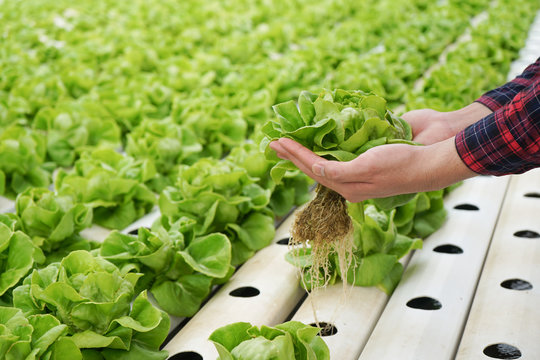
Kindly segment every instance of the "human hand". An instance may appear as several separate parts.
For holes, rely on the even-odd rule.
[[[456,151],[453,138],[428,146],[415,146],[403,144],[393,144],[378,146],[371,149],[360,155],[354,160],[347,162],[329,161],[319,156],[291,139],[283,138],[270,143],[270,147],[275,150],[280,158],[290,160],[302,171],[319,183],[337,192],[350,202],[359,202],[367,199],[391,196],[401,194],[440,189],[456,182],[477,175],[464,165]]]
[[[475,102],[459,110],[448,112],[441,112],[430,109],[422,109],[410,111],[400,116],[410,124],[413,132],[413,140],[424,145],[430,145],[450,138],[454,136],[460,131],[464,129],[468,126],[478,121],[492,112],[490,109],[480,103]]]
[[[411,125],[414,141],[426,145],[428,145],[445,140],[455,135],[454,130],[451,125],[447,120],[446,114],[432,109],[421,109],[410,111],[400,116]]]

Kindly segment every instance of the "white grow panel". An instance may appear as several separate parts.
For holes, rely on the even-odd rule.
[[[249,322],[255,325],[273,325],[283,322],[301,299],[304,292],[300,287],[296,269],[285,261],[284,257],[288,250],[288,230],[294,217],[289,216],[285,222],[277,229],[274,243],[258,252],[237,270],[228,283],[223,286],[179,332],[164,348],[169,351],[171,358],[192,359],[215,359],[219,356],[212,343],[207,339],[212,332],[220,327],[234,322],[243,321]]]
[[[337,334],[323,337],[330,349],[332,359],[347,360],[356,360],[367,342],[362,359],[426,359],[434,353],[437,359],[452,358],[455,354],[480,271],[508,182],[509,178],[477,177],[466,181],[444,200],[450,214],[446,224],[426,241],[424,249],[415,253],[405,273],[404,277],[387,306],[388,296],[376,288],[348,288],[347,300],[343,301],[343,287],[339,284],[320,292],[316,299],[317,317],[319,321],[332,323],[337,330]],[[233,277],[185,326],[164,348],[170,352],[171,359],[217,359],[217,353],[207,337],[217,328],[238,321],[247,321],[257,325],[273,325],[283,322],[301,299],[303,292],[299,287],[296,270],[282,258],[289,248],[274,244],[254,255]],[[432,296],[443,303],[443,311],[430,311],[408,308],[405,303],[418,296]],[[293,320],[298,320],[309,324],[315,322],[309,297],[293,316]],[[230,295],[231,290],[248,286],[260,290],[260,295],[250,298],[237,298]],[[276,240],[286,238],[293,217],[289,217],[277,231]],[[434,247],[442,246],[442,252],[450,247],[443,245],[455,245],[464,251],[460,254],[433,252]],[[478,207],[479,210],[461,210],[453,208],[460,205],[467,209]],[[441,357],[441,347],[446,349]]]
[[[457,358],[461,360],[476,359],[488,359],[492,358],[533,360],[540,359],[540,168],[518,176],[512,176],[508,193],[502,208],[501,216],[496,228],[468,321],[459,350]]]
[[[365,360],[382,359],[453,359],[458,345],[491,237],[509,179],[478,176],[467,181],[447,197],[445,205],[450,211],[445,225],[425,241],[423,250],[415,252],[407,267],[402,280],[391,297],[359,359]]]
[[[12,200],[2,196],[0,196],[0,213],[13,212],[15,211],[15,201]]]
[[[322,333],[325,343],[329,346],[331,359],[356,359],[367,341],[388,300],[388,296],[382,291],[373,287],[368,288],[347,286],[344,300],[344,289],[342,283],[338,283],[318,292],[314,295],[310,295],[295,314],[292,320],[300,321],[306,324],[313,324],[315,321],[313,312],[314,306],[317,314],[317,319],[322,327],[324,323],[333,326],[327,334]]]

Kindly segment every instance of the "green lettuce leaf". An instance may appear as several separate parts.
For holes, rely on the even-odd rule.
[[[4,214],[0,214],[0,296],[6,294],[24,278],[32,268],[35,262],[42,262],[42,257],[40,251],[36,249],[30,238],[24,233],[18,229],[20,225],[14,217]]]
[[[49,253],[63,247],[71,247],[74,243],[84,241],[83,239],[75,237],[82,229],[91,226],[92,220],[92,210],[89,206],[79,203],[75,203],[71,197],[55,195],[52,191],[44,188],[31,188],[20,194],[16,200],[16,213],[20,218],[24,232],[34,239],[34,243],[40,247],[45,253]],[[80,247],[85,245],[81,244],[74,247]]]
[[[154,120],[145,120],[127,135],[126,153],[131,156],[138,159],[149,159],[154,163],[159,176],[151,182],[152,188],[158,192],[162,190],[166,185],[172,185],[169,175],[175,165],[180,164],[191,164],[199,158],[202,150],[202,146],[198,141],[196,136],[190,128],[176,124],[169,118],[158,121]]]
[[[245,322],[234,323],[222,327],[214,331],[209,338],[214,344],[219,354],[219,359],[226,360],[240,359],[244,360],[253,359],[284,360],[330,360],[329,349],[321,338],[317,336],[320,329],[309,326],[296,321],[290,321],[273,327],[264,326],[258,327]]]
[[[332,91],[323,90],[318,96],[305,91],[301,93],[297,104],[293,101],[278,104],[273,107],[279,121],[271,120],[261,128],[268,140],[261,143],[261,147],[266,147],[269,141],[284,137],[292,139],[318,154],[328,159],[342,161],[350,161],[363,152],[374,146],[382,145],[398,139],[411,143],[412,133],[409,125],[396,117],[386,108],[386,101],[376,95],[359,91],[349,91],[338,89]],[[274,182],[279,183],[286,170],[291,170],[289,163],[286,161],[277,163],[271,171]]]
[[[271,191],[263,188],[256,183],[256,179],[251,177],[246,170],[231,162],[211,159],[201,159],[191,166],[182,165],[177,168],[177,179],[174,187],[168,187],[160,194],[159,205],[162,214],[170,224],[183,217],[194,220],[193,230],[195,235],[204,235],[216,232],[226,233],[231,243],[232,247],[233,266],[239,264],[253,254],[248,251],[258,250],[270,243],[274,234],[273,218],[267,207],[269,203]]]
[[[50,183],[51,174],[43,168],[46,152],[46,138],[41,134],[24,127],[15,124],[6,128],[0,128],[0,191],[0,195],[5,195],[9,197],[13,197],[31,187],[47,187]]]
[[[132,303],[135,293],[135,286],[141,274],[130,272],[122,272],[113,264],[86,251],[72,251],[59,263],[53,263],[39,270],[34,270],[14,292],[13,300],[14,306],[30,317],[54,317],[66,329],[62,334],[72,341],[75,347],[65,342],[57,344],[63,348],[92,349],[105,356],[107,351],[114,349],[114,354],[128,358],[145,352],[162,359],[167,355],[159,350],[159,346],[167,335],[169,328],[169,318],[165,313],[151,305],[144,291],[139,294]],[[51,331],[48,339],[42,338],[42,342],[50,341]]]
[[[103,148],[82,154],[81,158],[75,162],[74,169],[69,172],[60,171],[57,176],[55,185],[59,195],[72,196],[75,202],[79,202],[87,205],[93,209],[93,218],[95,223],[111,229],[122,229],[151,210],[156,201],[155,196],[145,184],[155,177],[155,169],[152,162],[145,160],[136,160],[130,157],[122,155],[108,148]]]
[[[226,235],[219,233],[197,236],[193,234],[193,221],[183,218],[172,224],[165,222],[164,226],[160,220],[151,229],[139,228],[137,237],[122,234],[114,230],[105,240],[100,250],[100,255],[112,262],[122,269],[139,271],[144,273],[143,284],[150,289],[159,306],[171,314],[179,316],[192,316],[199,308],[209,294],[212,284],[230,275],[231,267],[231,243]]]

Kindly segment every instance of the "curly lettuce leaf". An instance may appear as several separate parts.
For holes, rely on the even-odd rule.
[[[70,338],[66,336],[68,332],[68,327],[53,316],[49,314],[25,316],[19,308],[0,307],[0,326],[3,330],[0,336],[0,358],[5,359],[21,360],[30,359],[58,359],[62,357],[77,360],[82,359],[82,355],[79,349]]]
[[[396,141],[412,144],[412,133],[409,125],[392,114],[386,107],[386,101],[376,95],[359,91],[349,91],[338,89],[332,91],[323,90],[318,96],[305,91],[300,94],[297,103],[291,100],[284,103],[277,104],[273,108],[278,120],[271,120],[263,126],[262,130],[268,139],[260,144],[265,149],[270,141],[283,137],[293,139],[317,154],[329,159],[341,161],[350,161],[373,146],[377,146]],[[283,170],[271,172],[275,182],[279,183],[285,171],[290,170],[288,161],[278,163],[275,168]]]
[[[146,158],[152,161],[155,165],[156,169],[159,174],[158,178],[153,180],[151,184],[153,188],[158,192],[168,185],[172,183],[168,176],[175,165],[180,164],[192,164],[198,159],[203,148],[190,128],[175,123],[169,118],[161,120],[145,120],[127,135],[126,153],[131,156],[138,159]]]
[[[95,150],[89,153],[84,153],[70,172],[60,171],[57,176],[55,184],[58,194],[73,197],[75,202],[83,203],[93,208],[94,222],[105,227],[113,229],[122,229],[151,210],[156,201],[154,193],[145,185],[155,176],[155,169],[152,162],[145,160],[136,160],[128,156],[124,156],[111,149],[106,148]]]
[[[71,166],[82,150],[97,146],[108,146],[115,148],[120,146],[120,130],[112,118],[99,104],[87,101],[65,101],[56,104],[52,107],[42,107],[34,118],[32,125],[34,129],[45,131],[47,138],[47,157],[56,164],[63,167]]]
[[[63,247],[70,247],[73,243],[83,240],[74,236],[85,228],[91,226],[92,220],[92,209],[86,205],[79,203],[75,203],[71,197],[55,195],[54,192],[44,188],[31,188],[20,194],[16,200],[16,212],[20,219],[25,233],[32,237],[34,241],[44,252],[49,253]]]
[[[108,357],[107,352],[111,350],[119,356],[133,356],[137,353],[148,352],[157,358],[166,358],[166,353],[159,351],[159,346],[167,335],[169,328],[169,318],[165,313],[151,305],[144,291],[138,295],[132,303],[135,293],[135,286],[141,274],[130,272],[122,272],[113,264],[101,258],[95,257],[87,251],[73,251],[59,263],[53,263],[40,270],[34,270],[14,292],[13,300],[14,306],[22,310],[25,315],[49,314],[67,325],[67,335],[79,349],[92,349]]]
[[[318,335],[320,329],[295,321],[290,321],[273,327],[264,326],[258,327],[245,322],[234,323],[222,327],[214,331],[209,338],[214,344],[219,354],[220,359],[227,360],[240,359],[245,360],[255,358],[259,359],[306,360],[329,360],[330,356],[328,347]]]
[[[192,232],[193,222],[187,219],[182,219],[165,227],[158,221],[151,231],[140,227],[137,237],[126,235],[113,231],[105,240],[100,250],[101,256],[114,263],[123,269],[127,269],[131,266],[138,271],[145,273],[145,282],[151,291],[159,306],[171,314],[178,316],[192,316],[199,308],[208,295],[213,284],[230,275],[231,265],[231,243],[225,234],[216,233],[200,236],[194,236]]]
[[[32,241],[26,234],[19,230],[20,226],[19,222],[13,217],[6,214],[0,214],[0,296],[10,292],[10,290],[18,284],[29,272],[32,268],[35,262],[39,262],[43,261],[41,253],[34,245]]]
[[[46,152],[46,140],[43,135],[24,127],[15,124],[4,129],[0,128],[0,185],[1,195],[12,197],[30,187],[46,187],[50,184],[51,174],[43,168]]]

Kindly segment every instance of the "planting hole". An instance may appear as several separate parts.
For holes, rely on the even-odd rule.
[[[138,232],[140,228],[137,228],[132,230],[128,233],[129,235],[138,236]],[[146,227],[145,228],[149,230],[151,229],[147,227]]]
[[[229,295],[236,297],[243,297],[245,298],[250,297],[254,297],[260,294],[259,290],[253,287],[248,286],[246,287],[241,287],[234,290],[229,293]]]
[[[282,245],[288,245],[289,243],[289,239],[291,238],[287,237],[282,239],[281,239],[277,241],[277,244]]]
[[[324,337],[335,335],[338,331],[336,327],[333,324],[324,322],[320,322],[319,321],[318,326],[316,322],[309,325],[315,327],[320,327],[321,331],[319,332],[319,336]]]
[[[540,193],[536,192],[529,192],[524,195],[525,197],[534,198],[540,198]]]
[[[514,236],[524,238],[540,238],[540,234],[534,231],[528,230],[521,230],[523,231],[518,231],[513,234]]]
[[[406,305],[411,308],[425,310],[437,310],[442,308],[442,304],[437,300],[433,298],[429,297],[418,297],[408,301]]]
[[[519,349],[513,346],[507,344],[501,343],[496,344],[492,344],[483,349],[483,353],[489,357],[499,359],[517,359],[521,357],[521,353]]]
[[[459,254],[463,253],[463,250],[459,247],[454,245],[448,244],[443,244],[445,245],[440,245],[434,248],[433,251],[440,253],[453,254]]]
[[[519,279],[510,279],[504,281],[500,284],[502,287],[507,289],[523,291],[524,290],[530,290],[533,288],[532,284],[527,281]]]
[[[477,211],[480,209],[476,206],[471,204],[465,203],[466,204],[461,204],[454,206],[454,209],[460,210],[473,211]]]
[[[170,357],[169,360],[203,360],[203,358],[199,353],[191,351],[188,351],[184,352],[178,353]]]

